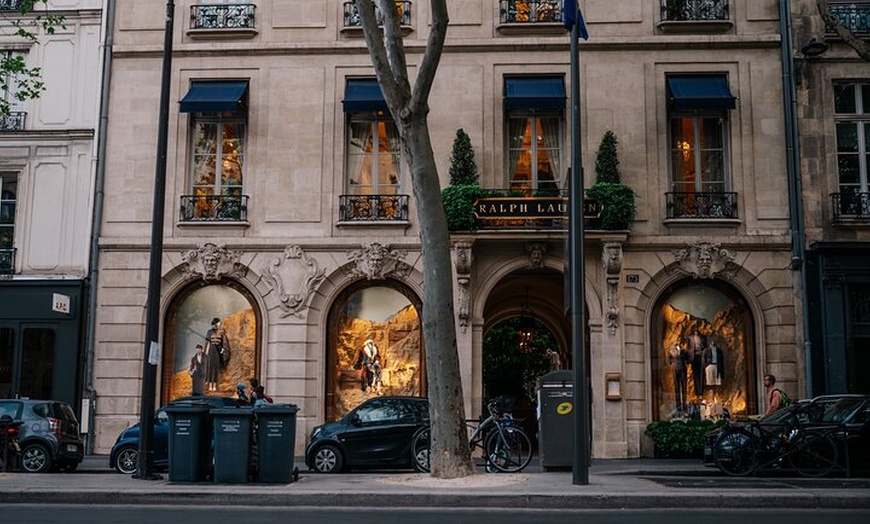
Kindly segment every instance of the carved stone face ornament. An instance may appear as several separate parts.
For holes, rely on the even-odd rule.
[[[220,247],[212,243],[206,243],[197,249],[182,253],[183,263],[180,269],[187,279],[201,278],[206,281],[219,280],[225,276],[242,278],[247,272],[247,268],[240,262],[241,252],[229,250],[225,247]]]

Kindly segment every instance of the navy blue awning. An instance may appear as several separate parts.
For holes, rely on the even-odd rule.
[[[345,112],[369,112],[388,111],[388,107],[385,101],[380,88],[376,79],[352,79],[347,82],[344,101],[342,101]]]
[[[510,110],[526,109],[543,110],[564,110],[566,97],[563,77],[517,77],[505,79],[505,109]]]
[[[237,111],[243,107],[244,99],[248,86],[247,81],[235,81],[231,82],[194,82],[185,96],[180,102],[180,112],[187,113],[205,113]]]
[[[668,101],[672,109],[678,111],[703,110],[731,110],[736,108],[736,99],[731,92],[725,75],[689,75],[685,76],[667,76]]]

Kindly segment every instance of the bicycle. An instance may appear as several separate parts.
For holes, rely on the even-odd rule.
[[[476,448],[483,450],[484,468],[486,472],[520,472],[531,462],[531,441],[522,429],[514,425],[514,420],[507,405],[513,402],[505,397],[498,397],[487,403],[488,417],[480,421],[467,420],[467,425],[472,431],[469,441],[469,446],[473,453]],[[414,469],[423,472],[429,472],[430,429],[426,428],[418,433],[412,441],[412,448]]]
[[[834,425],[809,425],[797,424],[767,425],[754,421],[745,426],[729,425],[724,428],[723,432],[714,445],[713,452],[714,462],[719,469],[728,475],[743,476],[771,469],[778,470],[793,470],[805,477],[819,477],[829,475],[838,465],[838,448],[835,437],[840,428]]]

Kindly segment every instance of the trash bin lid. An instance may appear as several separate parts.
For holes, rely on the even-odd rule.
[[[165,411],[169,414],[196,413],[208,413],[211,407],[206,403],[194,403],[173,404],[165,407]]]
[[[214,408],[210,410],[210,415],[228,415],[232,416],[253,417],[253,411],[249,408],[236,408],[230,407],[228,408]]]
[[[267,405],[259,406],[254,408],[254,412],[257,414],[292,414],[298,412],[298,406],[294,404],[269,404]]]

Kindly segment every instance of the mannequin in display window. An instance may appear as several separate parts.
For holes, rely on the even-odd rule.
[[[688,346],[691,359],[691,364],[693,383],[693,389],[695,396],[703,396],[705,379],[704,375],[703,356],[707,343],[707,337],[700,334],[696,327],[692,332],[688,339]]]
[[[705,381],[708,386],[720,386],[724,377],[724,355],[722,350],[717,347],[715,343],[711,343],[704,351],[703,356],[703,360],[705,375]]]
[[[687,411],[687,366],[691,362],[691,358],[688,352],[678,344],[669,350],[668,355],[668,364],[673,367],[674,389],[676,410],[682,413]]]

